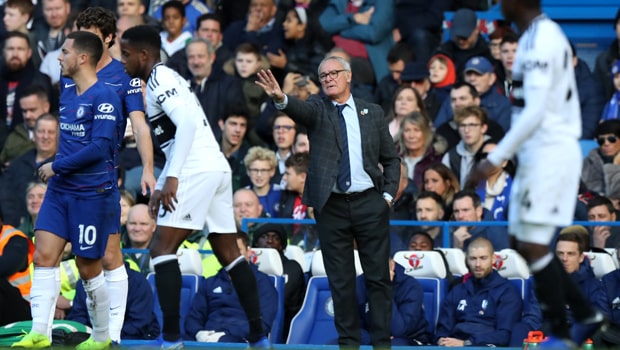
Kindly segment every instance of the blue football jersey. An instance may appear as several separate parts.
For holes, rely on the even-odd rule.
[[[52,169],[58,174],[50,179],[50,187],[65,192],[79,192],[85,194],[91,191],[100,192],[117,187],[117,176],[115,166],[117,143],[116,130],[123,117],[120,109],[121,103],[117,93],[99,81],[81,94],[77,94],[75,85],[65,87],[60,98],[59,116],[60,136],[58,149]],[[96,143],[100,147],[93,147]]]

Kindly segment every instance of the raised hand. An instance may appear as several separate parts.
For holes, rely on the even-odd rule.
[[[269,97],[273,99],[276,103],[280,103],[284,102],[284,94],[281,89],[279,84],[275,78],[270,70],[260,70],[257,74],[259,79],[254,83],[262,88]]]

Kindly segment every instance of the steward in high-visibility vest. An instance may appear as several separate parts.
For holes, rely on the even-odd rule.
[[[27,260],[22,264],[18,261],[8,262],[3,262],[3,265],[12,268],[12,269],[7,276],[0,276],[2,277],[6,277],[10,283],[12,285],[18,289],[24,299],[29,301],[30,297],[31,281],[30,272],[29,268],[33,260],[34,250],[34,246],[31,240],[22,232],[10,225],[2,225],[2,230],[0,233],[0,256],[8,257],[9,252],[4,252],[5,248],[14,237],[22,237],[27,243],[28,247],[27,256]]]

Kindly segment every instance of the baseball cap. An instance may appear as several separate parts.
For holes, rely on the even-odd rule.
[[[455,12],[452,21],[452,25],[450,29],[451,38],[454,40],[458,37],[469,37],[477,26],[477,16],[475,12],[470,9],[464,8]]]
[[[471,71],[475,72],[481,75],[487,73],[493,73],[494,71],[493,66],[487,58],[481,56],[477,56],[469,59],[465,66],[464,73]]]
[[[430,73],[426,63],[420,62],[407,62],[401,74],[401,81],[407,82],[412,81],[419,81],[429,77]]]
[[[252,246],[255,247],[258,240],[262,235],[271,232],[278,234],[282,243],[284,248],[286,247],[287,243],[287,236],[285,228],[279,224],[270,223],[266,223],[259,226],[253,234],[253,239]]]

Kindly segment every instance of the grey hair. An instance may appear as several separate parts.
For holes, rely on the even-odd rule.
[[[186,52],[190,44],[197,43],[202,43],[206,45],[207,49],[208,55],[211,56],[215,53],[215,50],[212,44],[209,40],[199,37],[194,37],[196,38],[192,38],[186,45],[186,49],[185,47]]]
[[[344,59],[340,57],[336,56],[331,56],[324,58],[319,65],[317,72],[318,75],[322,74],[321,73],[321,68],[325,62],[331,60],[335,60],[341,63],[342,66],[345,71],[351,72],[351,67],[349,63]]]

